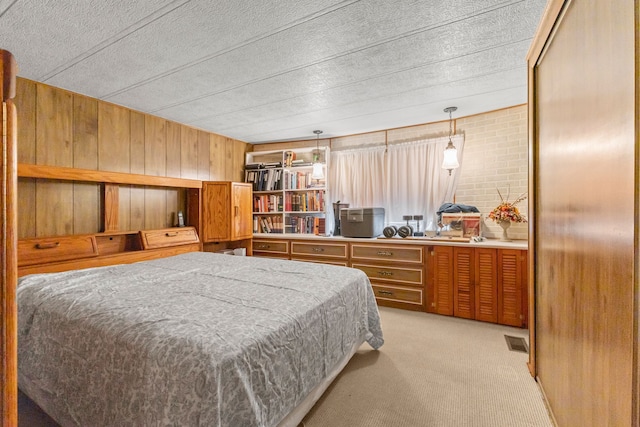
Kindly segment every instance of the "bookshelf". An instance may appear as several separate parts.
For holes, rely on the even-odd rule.
[[[253,184],[253,234],[309,234],[326,235],[329,231],[326,211],[331,208],[328,198],[327,181],[329,154],[329,147],[318,148],[298,148],[290,150],[277,150],[246,153],[245,166],[245,182]],[[321,163],[324,177],[319,180],[312,178],[313,166],[314,162]]]

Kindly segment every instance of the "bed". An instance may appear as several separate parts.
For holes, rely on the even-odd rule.
[[[296,426],[364,341],[376,350],[384,343],[376,304],[367,276],[359,270],[330,265],[199,252],[193,252],[135,263],[43,274],[30,274],[19,279],[18,294],[19,387],[62,426],[178,425],[183,426]]]

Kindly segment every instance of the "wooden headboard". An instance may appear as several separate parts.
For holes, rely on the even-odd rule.
[[[18,177],[54,180],[99,183],[101,187],[101,217],[104,230],[99,233],[65,236],[56,236],[21,239],[18,242],[18,276],[35,273],[56,272],[74,269],[133,262],[169,256],[181,253],[202,250],[202,244],[197,236],[201,226],[201,197],[202,181],[186,179],[49,166],[25,164],[18,164]],[[168,228],[156,230],[118,231],[119,189],[121,185],[135,185],[176,188],[184,188],[187,192],[185,227]]]

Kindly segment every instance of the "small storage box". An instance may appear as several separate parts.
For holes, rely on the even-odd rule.
[[[378,207],[370,208],[346,208],[340,210],[341,235],[345,237],[351,237],[372,238],[381,235],[384,227],[385,213],[384,208]]]
[[[442,224],[445,229],[441,231],[441,235],[469,238],[479,236],[480,234],[481,213],[442,213]]]

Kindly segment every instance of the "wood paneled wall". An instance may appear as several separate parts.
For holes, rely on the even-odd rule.
[[[54,87],[24,79],[18,79],[16,102],[18,110],[18,162],[25,163],[204,180],[221,180],[242,181],[246,143]],[[20,238],[102,232],[100,210],[100,186],[87,183],[67,183],[20,178],[18,185],[18,226]],[[119,230],[133,230],[162,228],[174,225],[176,211],[185,210],[185,191],[131,186],[120,188]]]
[[[532,175],[531,189],[533,213],[531,248],[535,297],[535,322],[532,331],[532,364],[558,426],[640,426],[638,378],[639,335],[638,284],[638,199],[638,125],[639,109],[637,97],[640,80],[636,66],[638,62],[638,2],[633,0],[611,2],[567,1],[555,0],[550,3],[529,56]]]

